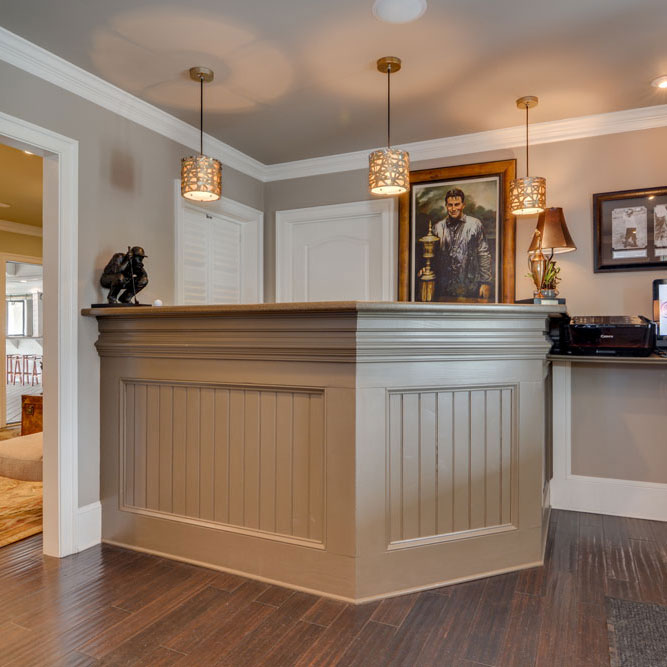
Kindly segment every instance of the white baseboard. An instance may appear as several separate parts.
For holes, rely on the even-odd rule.
[[[79,552],[101,543],[101,503],[98,501],[82,507],[78,508],[76,516],[75,551]]]
[[[564,479],[552,479],[550,486],[552,508],[559,509],[663,521],[667,521],[667,484],[641,482],[574,475],[570,475]]]

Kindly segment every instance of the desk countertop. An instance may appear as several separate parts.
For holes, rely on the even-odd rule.
[[[393,302],[373,302],[357,301],[333,302],[305,302],[245,304],[221,304],[190,306],[162,306],[156,307],[142,306],[86,308],[81,311],[82,315],[103,318],[171,317],[217,317],[265,314],[342,313],[372,313],[422,315],[470,315],[474,314],[493,315],[543,315],[565,312],[565,306],[556,306],[513,304],[468,304]]]

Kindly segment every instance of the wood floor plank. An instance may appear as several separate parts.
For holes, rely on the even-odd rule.
[[[128,664],[136,660],[143,660],[185,627],[191,629],[203,615],[209,613],[211,607],[218,608],[224,605],[230,594],[212,587],[207,587],[196,594],[184,600],[169,612],[148,626],[141,632],[135,634],[107,654],[104,659],[104,664]]]
[[[269,586],[261,582],[247,580],[234,591],[218,597],[214,604],[210,605],[205,617],[195,619],[168,638],[162,640],[162,645],[173,650],[187,655],[196,649],[211,636],[211,644],[217,644],[220,640],[220,635],[224,633],[229,621],[236,613],[245,609],[254,601],[260,598]]]
[[[65,625],[56,632],[51,632],[47,634],[31,632],[29,640],[9,649],[3,649],[2,653],[8,667],[31,665],[50,665],[56,662],[65,655],[75,651],[99,632],[112,627],[127,616],[126,612],[109,607],[100,607],[84,621],[74,626]]]
[[[192,579],[188,578],[164,591],[162,595],[138,611],[129,615],[111,628],[105,630],[78,649],[85,654],[100,659],[108,654],[135,635],[141,632],[189,598],[197,595],[206,585],[199,582],[195,583]]]
[[[392,625],[376,622],[370,619],[355,638],[336,664],[341,667],[372,667],[386,664],[388,649],[397,632],[397,628]]]
[[[348,605],[329,627],[308,649],[296,663],[299,667],[314,666],[322,667],[336,664],[369,620],[379,605],[378,601],[358,606]]]
[[[387,664],[394,666],[411,666],[417,664],[423,646],[432,633],[437,632],[440,626],[441,619],[445,614],[451,603],[450,597],[426,592],[420,594],[417,600],[397,632],[387,651]]]
[[[637,574],[642,602],[651,602],[659,604],[667,604],[667,572],[661,551],[657,546],[655,542],[642,539],[629,539],[630,549]]]
[[[597,604],[578,604],[578,611],[575,656],[575,664],[584,667],[609,667],[610,662],[606,613],[604,601]]]
[[[251,601],[249,604],[238,609],[222,620],[214,632],[199,641],[192,647],[190,652],[177,663],[183,667],[195,665],[202,667],[218,664],[222,656],[231,651],[246,639],[245,638],[278,612],[275,607]]]
[[[426,640],[419,657],[419,664],[429,665],[438,663],[439,659],[453,661],[461,657],[468,634],[469,629],[476,616],[478,608],[481,602],[488,579],[484,579],[451,586],[450,594],[447,598],[448,603],[440,619],[439,627]]]
[[[377,610],[373,615],[372,620],[378,623],[382,623],[399,627],[412,609],[418,598],[418,594],[409,594],[390,598],[382,600]]]
[[[508,623],[508,630],[505,636],[501,653],[497,662],[500,667],[531,667],[536,661],[539,633],[542,611],[543,599],[539,596],[516,592],[513,596]]]
[[[348,605],[341,601],[325,598],[320,598],[307,613],[303,617],[304,621],[325,627],[330,626],[338,616]]]
[[[274,649],[288,634],[288,633],[317,601],[318,597],[296,591],[285,604],[281,606],[278,613],[268,619],[247,635],[243,639],[234,649],[226,653],[219,662],[220,665],[228,665],[234,667],[253,665],[270,651]]]
[[[272,585],[261,595],[257,599],[258,602],[272,606],[279,607],[285,602],[294,594],[294,590]]]
[[[277,667],[294,665],[307,650],[310,645],[318,640],[325,631],[325,627],[318,625],[301,621],[297,621],[278,643],[274,649],[269,651],[254,662],[249,664],[265,667]]]
[[[465,648],[462,653],[463,658],[484,664],[494,665],[499,661],[511,613],[512,598],[516,589],[518,576],[515,572],[494,577],[488,579],[473,622],[469,630]]]
[[[564,572],[575,573],[577,564],[577,545],[579,534],[579,514],[575,512],[557,511],[557,521],[553,543],[553,547],[550,556],[548,566],[551,572]]]
[[[604,604],[605,586],[604,534],[601,517],[594,521],[590,519],[581,521],[577,549],[576,584],[576,588],[579,602],[587,604]]]
[[[536,663],[539,667],[555,667],[575,665],[577,620],[577,606],[575,582],[575,575],[569,572],[550,572],[548,578],[547,592],[543,600],[545,611],[542,615],[539,636]]]

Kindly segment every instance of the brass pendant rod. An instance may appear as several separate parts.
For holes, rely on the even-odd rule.
[[[529,140],[528,129],[528,120],[529,106],[527,103],[525,107],[526,111],[526,177],[530,176],[529,175],[529,153],[528,144]]]
[[[391,65],[389,64],[387,68],[387,148],[391,148],[390,131],[390,99],[391,101],[390,92],[390,85]]]
[[[203,85],[204,81],[203,77],[200,77],[200,154],[203,155]]]

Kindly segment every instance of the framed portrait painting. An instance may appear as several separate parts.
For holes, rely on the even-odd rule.
[[[593,194],[594,216],[594,272],[667,269],[667,187],[654,188]]]
[[[463,303],[486,303],[515,302],[515,221],[509,210],[509,186],[517,171],[515,159],[411,172],[410,176],[411,190],[399,198],[399,300],[409,301]]]

